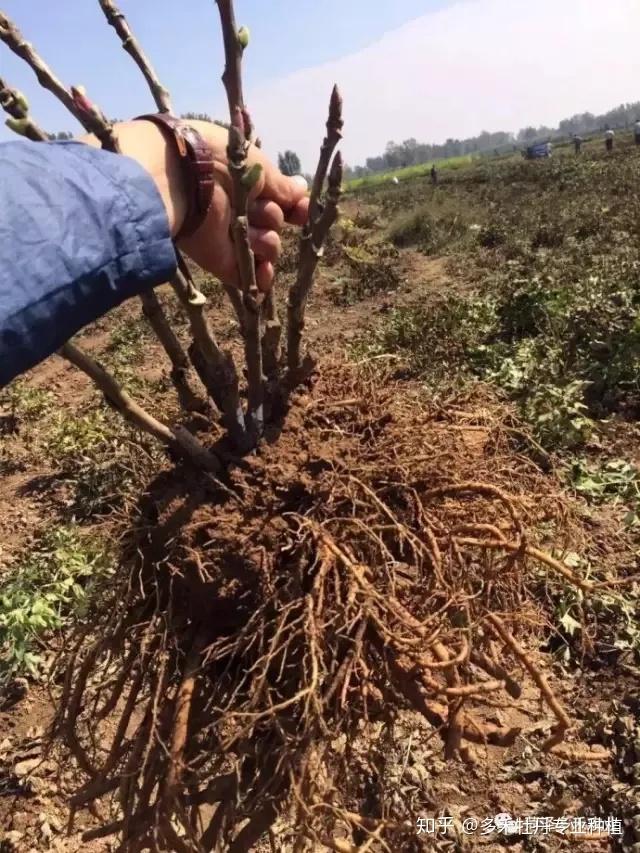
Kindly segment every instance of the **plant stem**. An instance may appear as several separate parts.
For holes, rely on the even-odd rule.
[[[170,94],[160,81],[152,65],[135,36],[123,13],[112,0],[98,0],[108,22],[114,28],[120,39],[124,50],[130,55],[143,74],[151,92],[159,112],[171,114],[173,112]],[[242,326],[244,310],[241,299],[236,287],[224,285],[227,293],[232,302],[239,321]]]
[[[245,311],[243,334],[247,368],[248,400],[246,417],[248,430],[253,441],[257,442],[263,433],[264,425],[264,384],[261,341],[261,314],[255,268],[255,261],[249,238],[248,214],[249,190],[245,181],[248,175],[247,158],[251,130],[249,117],[244,104],[242,89],[242,56],[243,50],[238,38],[232,0],[216,0],[220,16],[225,54],[225,68],[222,79],[227,95],[231,120],[228,148],[229,165],[233,184],[233,203],[235,214],[231,229],[234,241]]]
[[[264,373],[269,377],[277,375],[281,352],[280,345],[282,329],[277,309],[275,282],[266,297],[263,304],[264,324],[264,329],[262,337],[262,352]]]
[[[168,356],[172,366],[170,377],[178,395],[181,406],[186,411],[205,411],[207,406],[203,398],[192,389],[189,380],[189,361],[180,341],[169,322],[155,290],[151,289],[140,295],[142,311]]]
[[[102,143],[105,139],[108,143],[112,137],[104,122],[100,118],[87,114],[79,108],[71,93],[53,73],[49,67],[42,59],[30,43],[26,42],[21,33],[15,25],[4,13],[0,12],[0,39],[17,55],[26,62],[33,71],[41,85],[57,97],[87,131],[96,135]]]
[[[162,85],[146,55],[134,35],[124,15],[112,0],[98,0],[108,22],[115,30],[121,40],[123,49],[130,55],[144,76],[151,91],[158,109],[162,113],[172,113],[170,95],[167,89]]]
[[[155,419],[131,399],[114,378],[92,359],[71,342],[67,342],[60,350],[60,354],[89,376],[111,402],[129,422],[159,439],[165,444],[194,460],[210,456],[186,430],[171,431],[168,427]],[[166,334],[167,348],[173,348],[174,361],[178,362],[184,358],[184,368],[189,364],[172,330],[168,324],[155,295],[151,292],[154,298],[149,301],[147,293],[143,298],[143,311],[155,314],[154,323],[163,327]],[[7,83],[0,78],[0,105],[13,117],[19,119],[28,119],[27,110],[20,104],[17,91],[9,87]],[[44,141],[48,139],[47,134],[30,120],[34,141]],[[217,460],[212,456],[213,462],[207,458],[206,463],[208,470],[216,470]],[[160,315],[155,313],[160,308]]]
[[[189,277],[180,269],[172,280],[171,284],[189,319],[193,340],[189,353],[193,365],[215,404],[223,414],[224,424],[235,446],[241,453],[249,449],[242,406],[240,401],[238,375],[231,353],[221,351],[206,316],[204,298],[196,289]]]
[[[307,300],[313,283],[314,274],[327,236],[338,215],[338,203],[341,193],[343,166],[340,151],[331,159],[335,148],[342,136],[342,99],[335,85],[331,95],[327,125],[327,134],[323,142],[311,192],[308,219],[301,238],[298,270],[296,280],[289,292],[287,308],[288,322],[287,360],[289,373],[289,384],[294,385],[299,381],[301,372],[301,345]],[[325,182],[329,170],[327,194],[323,205],[321,198]]]
[[[118,410],[126,420],[138,428],[152,435],[180,455],[184,456],[209,471],[218,471],[220,467],[218,460],[202,447],[195,437],[182,427],[172,430],[149,414],[140,406],[121,388],[116,379],[89,356],[84,353],[73,343],[68,342],[59,350],[59,354],[90,377],[105,396]],[[16,90],[10,88],[4,80],[0,79],[0,104],[13,118],[28,119],[27,110],[20,104]],[[30,120],[30,126],[33,130],[33,140],[45,142],[48,138],[45,132]],[[169,332],[173,334],[171,328],[167,325]]]
[[[236,23],[233,4],[233,0],[216,0],[221,21],[225,59],[225,67],[222,77],[222,81],[226,92],[232,125],[236,108],[244,110],[244,101],[242,81],[242,61],[243,49],[238,40],[237,33],[238,29]]]
[[[17,27],[4,14],[0,13],[0,38],[32,68],[42,86],[55,95],[61,102],[80,122],[87,131],[96,135],[105,149],[119,154],[119,146],[111,124],[100,110],[86,98],[81,103],[54,74],[32,46],[25,41]],[[143,312],[165,351],[172,365],[171,378],[177,392],[181,405],[188,411],[202,411],[205,406],[204,402],[191,387],[189,380],[188,359],[177,336],[171,327],[160,302],[154,291],[149,291],[141,297]],[[83,109],[77,105],[86,102],[89,108]],[[39,139],[48,139],[45,135]]]
[[[49,136],[28,116],[28,112],[21,104],[18,95],[18,91],[12,88],[0,76],[0,105],[11,117],[19,120],[23,120],[28,122],[27,128],[25,132],[28,138],[33,141],[47,141]]]
[[[214,473],[220,470],[220,464],[217,458],[204,448],[190,432],[182,427],[172,429],[152,416],[131,398],[121,387],[116,380],[95,361],[71,342],[66,342],[58,353],[91,378],[108,400],[129,423],[153,436],[179,455],[187,458],[198,467]]]
[[[177,247],[179,270],[171,284],[188,316],[194,341],[189,350],[191,361],[207,391],[224,416],[225,424],[232,440],[239,450],[246,450],[247,438],[239,395],[237,371],[230,354],[222,352],[207,321],[201,296],[196,289],[185,261]],[[130,27],[124,15],[112,0],[98,0],[109,24],[115,29],[125,50],[133,59],[145,78],[159,111],[163,113],[172,113],[170,93],[162,84]],[[227,291],[242,326],[244,310],[239,292],[235,287],[228,287]]]

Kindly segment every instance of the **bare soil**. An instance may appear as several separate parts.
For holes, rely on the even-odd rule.
[[[382,474],[421,483],[425,491],[452,481],[487,482],[508,492],[539,545],[551,550],[588,552],[598,563],[601,577],[615,578],[633,563],[632,547],[607,516],[590,514],[588,525],[551,470],[543,473],[509,432],[510,412],[487,392],[433,406],[419,386],[368,373],[368,367],[344,368],[344,349],[378,316],[397,304],[436,299],[459,286],[448,277],[446,261],[406,250],[399,255],[397,286],[347,305],[337,305],[331,289],[342,269],[331,266],[321,274],[310,308],[308,328],[311,345],[320,356],[320,378],[298,398],[286,424],[269,435],[259,458],[235,473],[228,487],[244,496],[239,507],[201,491],[202,502],[185,513],[185,475],[167,460],[127,524],[122,518],[101,518],[87,522],[120,537],[145,530],[157,561],[194,548],[210,566],[226,566],[226,582],[243,577],[238,567],[247,559],[254,570],[260,551],[281,552],[291,531],[281,520],[287,513],[327,522],[338,474],[347,469],[379,485]],[[383,705],[362,708],[354,682],[353,698],[345,692],[354,741],[339,737],[333,746],[335,765],[352,770],[352,783],[345,782],[352,809],[418,815],[484,819],[505,811],[515,816],[609,815],[630,821],[638,811],[636,774],[640,760],[640,673],[628,657],[601,654],[597,640],[585,646],[582,666],[565,667],[551,654],[554,629],[540,574],[520,575],[518,566],[495,601],[522,615],[521,635],[533,662],[543,670],[575,725],[569,742],[607,757],[597,761],[572,760],[540,750],[554,720],[535,686],[526,678],[519,703],[500,701],[482,707],[481,724],[521,730],[508,747],[477,743],[464,756],[445,760],[439,730],[407,704],[391,724],[386,718]],[[81,841],[81,833],[109,819],[101,807],[80,810],[68,835],[68,796],[85,782],[76,762],[58,743],[44,753],[42,736],[52,721],[60,684],[52,684],[53,699],[43,686],[18,682],[0,706],[0,848],[4,851],[99,851],[111,849],[109,841]],[[51,517],[64,512],[67,485],[56,477],[55,465],[29,453],[37,425],[17,428],[1,439],[16,468],[0,478],[0,569],[8,568]],[[628,826],[623,840],[573,838],[560,835],[516,838],[456,832],[444,836],[397,841],[395,849],[574,850],[636,849]],[[97,396],[88,381],[59,359],[52,359],[30,372],[28,384],[54,393],[57,406],[71,412],[83,412]],[[128,304],[82,336],[83,346],[99,357],[105,351],[111,329],[139,308]],[[152,342],[146,348],[140,374],[157,379],[163,375],[159,350]],[[284,822],[277,825],[272,850],[293,850]],[[221,337],[230,329],[227,314],[217,320]],[[169,390],[158,398],[159,409],[171,406]],[[494,506],[484,523],[501,523]],[[226,593],[237,605],[239,590],[234,588]],[[369,791],[357,788],[369,774]],[[437,511],[459,512],[449,504]],[[230,615],[220,610],[219,624]],[[336,820],[338,837],[345,827]],[[316,841],[313,850],[328,849]]]

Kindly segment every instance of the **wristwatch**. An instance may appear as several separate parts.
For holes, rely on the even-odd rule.
[[[176,240],[189,236],[197,230],[205,219],[212,202],[214,186],[214,158],[210,148],[200,133],[183,121],[173,116],[161,113],[138,116],[136,120],[144,120],[152,122],[162,129],[167,136],[171,138],[179,156],[187,193],[187,213]]]

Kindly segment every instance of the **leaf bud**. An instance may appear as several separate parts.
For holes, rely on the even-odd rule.
[[[250,30],[245,26],[241,26],[237,33],[237,39],[239,44],[243,50],[247,48],[250,38]]]
[[[29,118],[21,118],[17,119],[15,118],[11,117],[6,119],[5,123],[8,128],[14,132],[22,136],[27,136],[30,124]]]
[[[258,182],[262,174],[263,168],[260,163],[254,163],[242,177],[242,184],[247,190],[251,190]]]

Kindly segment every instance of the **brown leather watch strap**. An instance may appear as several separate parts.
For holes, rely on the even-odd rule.
[[[212,203],[214,186],[214,162],[211,150],[201,135],[193,128],[183,121],[167,114],[158,113],[139,116],[137,119],[151,121],[169,133],[174,142],[180,159],[187,192],[187,214],[176,239],[192,235],[204,221]]]

